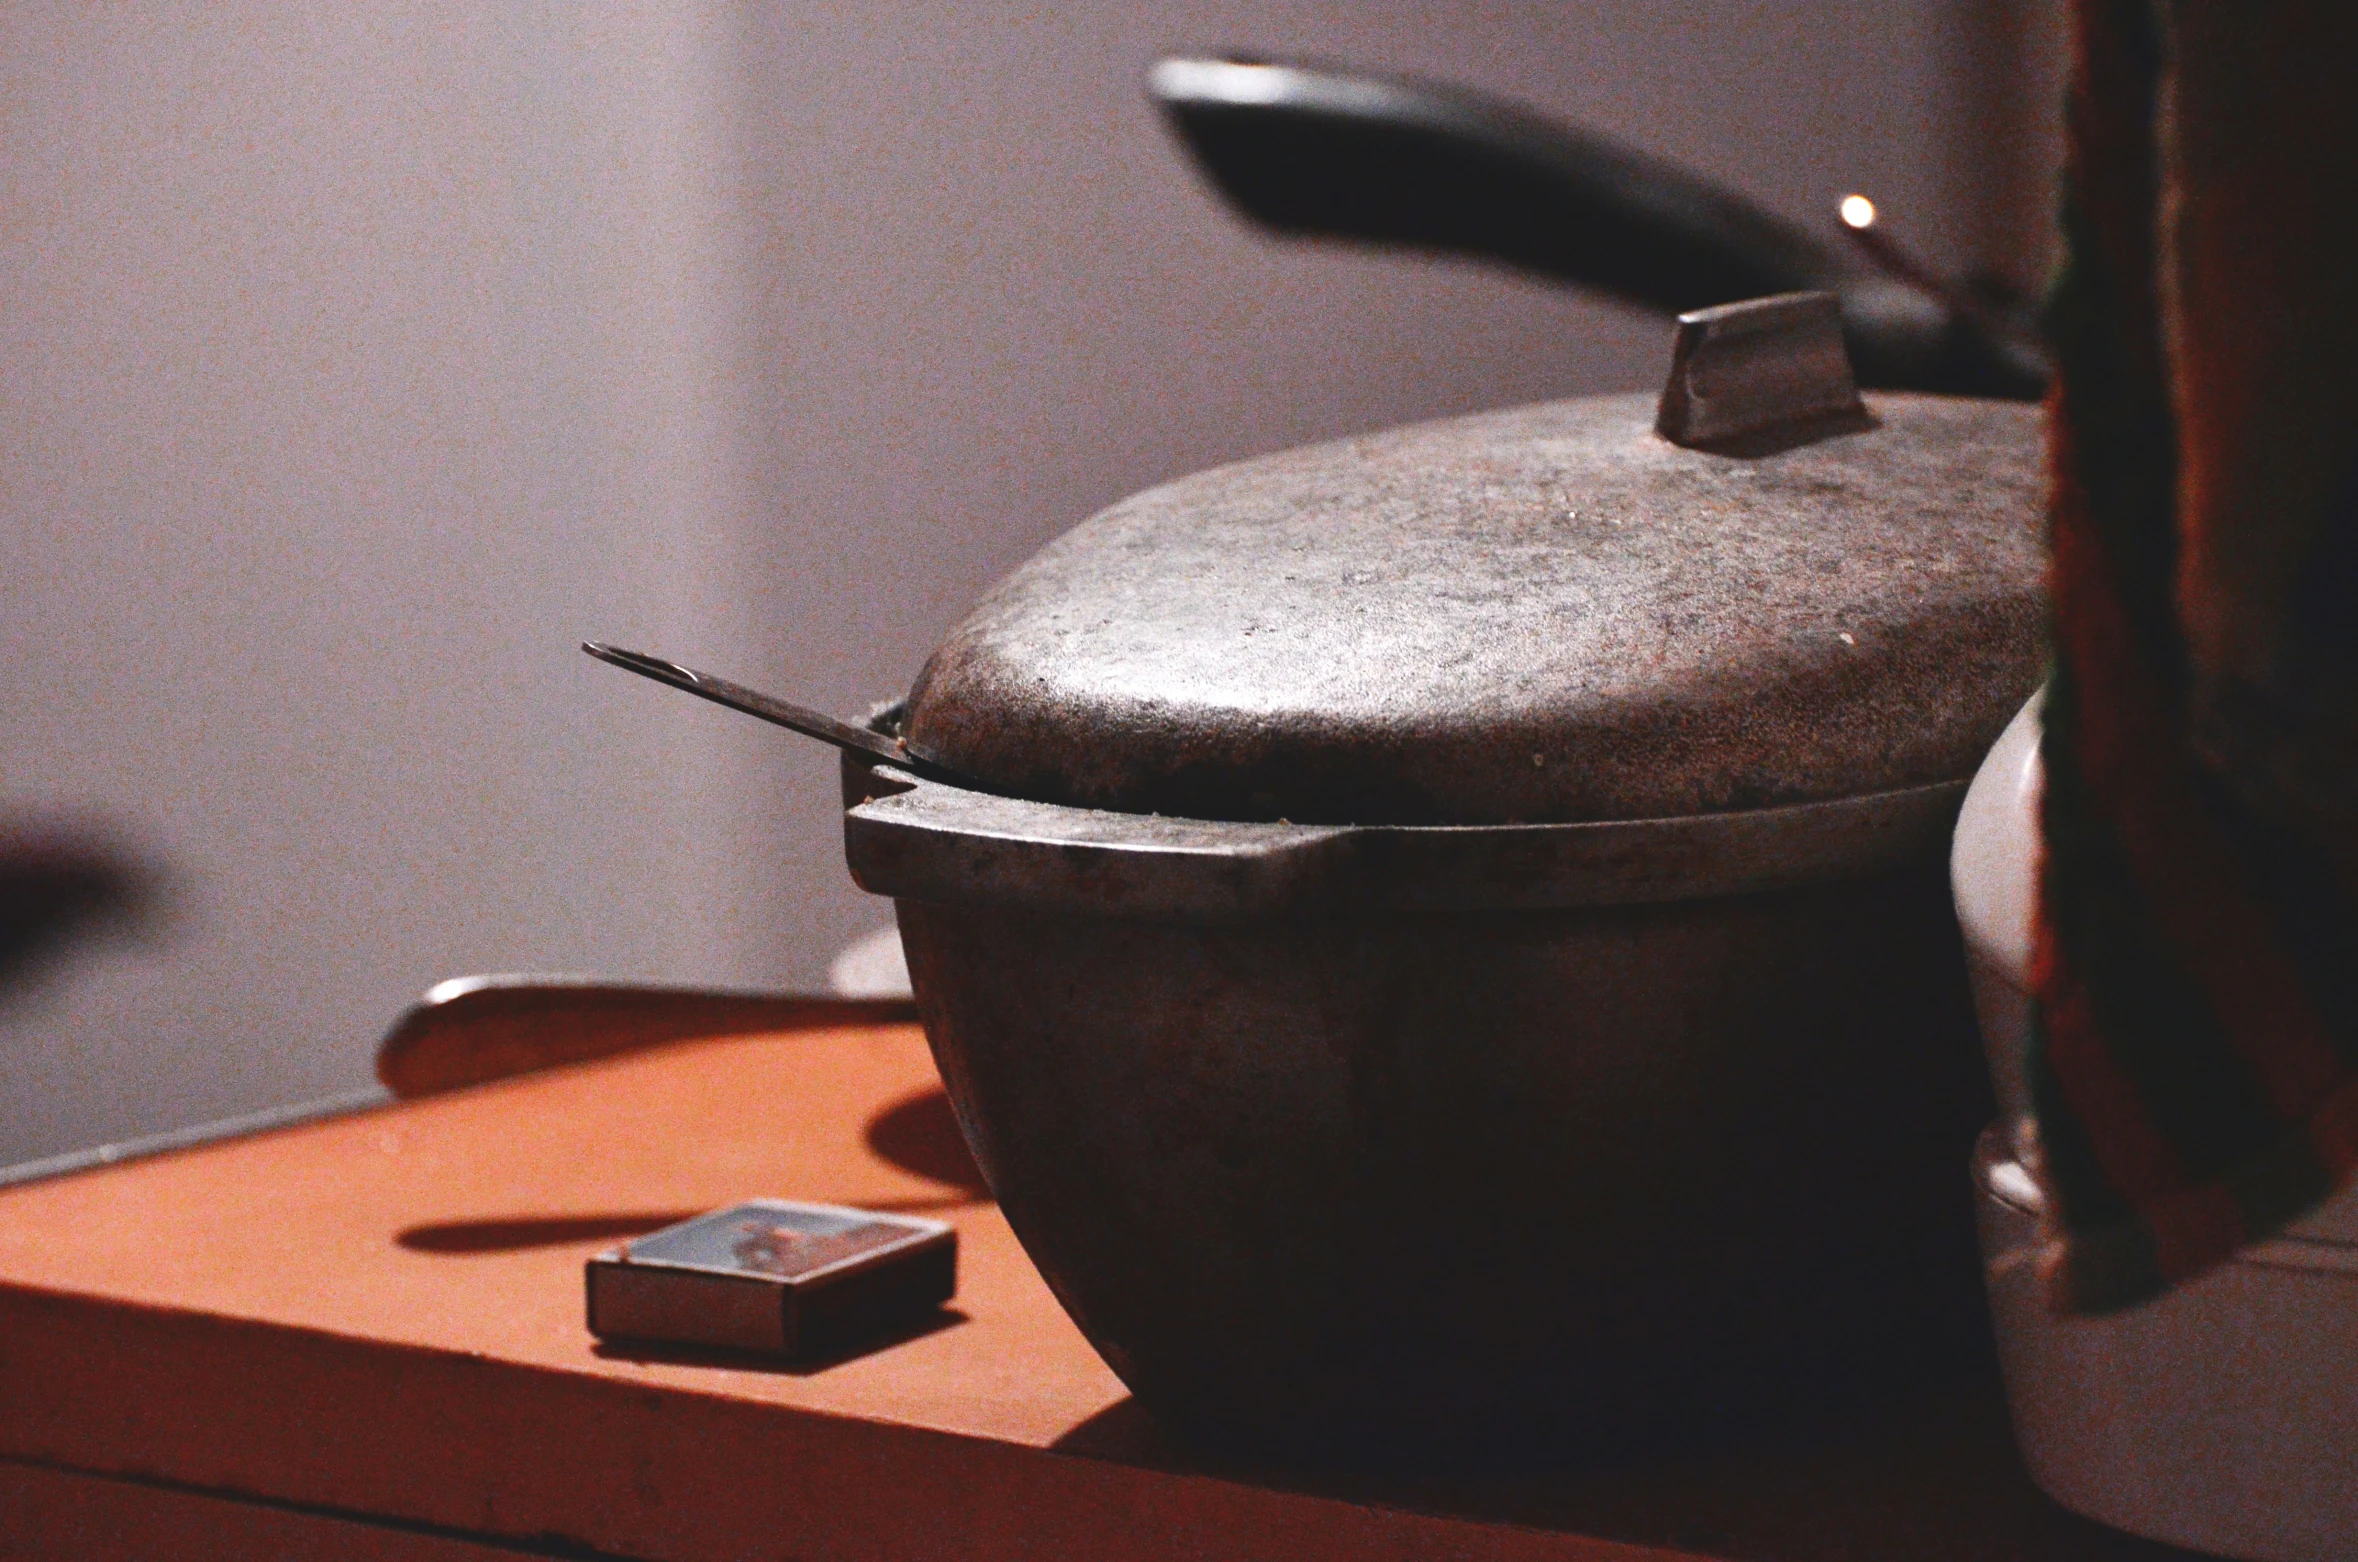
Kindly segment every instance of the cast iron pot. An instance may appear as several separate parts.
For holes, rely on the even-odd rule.
[[[955,787],[863,761],[847,765],[847,857],[858,883],[894,898],[922,1018],[961,1123],[1012,1226],[1080,1327],[1151,1411],[1196,1440],[1300,1458],[1423,1461],[1565,1446],[1618,1446],[1922,1377],[1982,1334],[1965,1158],[1990,1112],[1944,867],[1964,778],[2039,676],[2036,414],[2011,404],[1891,395],[1816,422],[1693,450],[1658,435],[1652,398],[1597,398],[1417,427],[1247,463],[1144,494],[1067,535],[990,595],[881,724],[977,783]]]

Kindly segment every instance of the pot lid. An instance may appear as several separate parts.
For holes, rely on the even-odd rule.
[[[1721,421],[1713,448],[1690,448],[1655,431],[1742,410],[1743,398],[1709,377],[1707,311],[1686,318],[1672,393],[1572,400],[1413,426],[1269,456],[1186,478],[1119,503],[1054,542],[987,595],[926,663],[903,717],[909,746],[1011,795],[1098,808],[1227,820],[1449,824],[1640,819],[1813,801],[1960,779],[1971,771],[2039,680],[2044,656],[2041,442],[2036,408],[1992,401],[1848,392],[1804,426]]]

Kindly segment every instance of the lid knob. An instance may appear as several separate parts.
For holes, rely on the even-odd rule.
[[[1670,375],[1660,400],[1655,431],[1681,446],[1704,447],[1799,432],[1812,425],[1845,426],[1864,412],[1842,335],[1838,302],[1832,292],[1812,291],[1776,295],[1689,312],[1678,317]]]

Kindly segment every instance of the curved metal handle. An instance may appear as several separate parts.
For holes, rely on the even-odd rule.
[[[863,1000],[621,984],[567,975],[483,975],[440,982],[403,1014],[380,1043],[376,1061],[377,1077],[400,1099],[414,1098],[694,1038],[913,1020],[916,1006],[907,1000]]]
[[[2046,376],[2034,343],[2001,340],[1921,289],[1891,280],[1847,245],[1830,242],[1683,168],[1587,132],[1461,89],[1289,63],[1174,57],[1152,67],[1147,88],[1183,143],[1222,193],[1248,218],[1279,232],[1475,256],[1673,314],[1773,294],[1822,289],[1839,293],[1851,355],[1867,386],[2036,399]]]
[[[1863,269],[1841,249],[1676,166],[1472,93],[1403,80],[1347,74],[1300,65],[1204,59],[1166,59],[1150,71],[1149,91],[1195,156],[1228,197],[1251,218],[1283,231],[1478,255],[1673,313],[1744,298],[1827,286]]]

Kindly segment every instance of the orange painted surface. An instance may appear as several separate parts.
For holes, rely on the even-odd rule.
[[[0,1457],[215,1494],[195,1508],[113,1480],[89,1485],[147,1514],[203,1513],[208,1535],[292,1521],[230,1496],[437,1527],[440,1532],[651,1558],[1485,1558],[1604,1562],[1683,1556],[1835,1562],[2158,1557],[2162,1553],[2064,1518],[2027,1487],[1988,1380],[1815,1434],[1622,1467],[1422,1480],[1296,1478],[1195,1466],[1166,1446],[1064,1316],[993,1207],[973,1193],[919,1032],[894,1025],[703,1042],[574,1068],[0,1193]],[[739,1357],[601,1348],[582,1326],[582,1260],[623,1237],[744,1197],[768,1195],[932,1214],[959,1227],[960,1295],[932,1329],[857,1358],[794,1370]],[[0,1480],[0,1537],[39,1486],[54,1534],[60,1485]]]
[[[866,1142],[871,1124],[947,1124],[922,1036],[910,1026],[718,1040],[580,1067],[0,1193],[0,1454],[516,1538],[557,1539],[633,1556],[1413,1556],[1475,1544],[1486,1555],[1599,1558],[1634,1555],[1620,1546],[1419,1515],[1153,1468],[1153,1436],[1123,1418],[1125,1391],[1064,1316],[992,1206],[967,1189],[886,1159]],[[582,1260],[624,1236],[757,1194],[929,1213],[958,1225],[960,1294],[942,1326],[867,1356],[799,1372],[735,1357],[605,1349],[583,1327]],[[902,1159],[957,1173],[955,1150],[920,1132]],[[1050,1452],[1062,1439],[1093,1447],[1097,1458]]]
[[[1043,1446],[1125,1393],[1056,1306],[994,1208],[968,1191],[902,1170],[865,1145],[865,1123],[891,1105],[939,1088],[921,1036],[912,1027],[716,1041],[551,1073],[0,1195],[0,1279],[391,1344],[469,1351],[516,1363]],[[815,1375],[599,1356],[583,1326],[583,1259],[625,1237],[752,1195],[799,1198],[948,1217],[959,1226],[961,1324]]]

